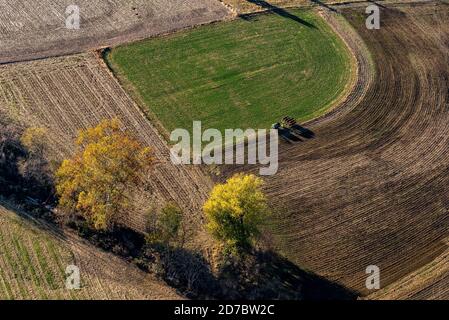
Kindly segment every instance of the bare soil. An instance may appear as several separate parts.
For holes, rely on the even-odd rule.
[[[225,19],[232,15],[229,9],[216,0],[131,0],[80,0],[76,2],[80,9],[80,30],[70,30],[66,28],[66,8],[74,2],[70,0],[0,0],[1,11],[0,16],[0,63],[29,60],[76,53],[150,37],[197,25],[209,23]]]
[[[448,246],[443,240],[449,235],[449,93],[449,6],[441,1],[403,5],[386,4],[381,7],[381,30],[368,30],[365,26],[365,6],[342,6],[337,9],[354,27],[358,34],[344,31],[336,19],[340,13],[324,13],[332,24],[342,31],[341,35],[352,48],[359,62],[358,82],[346,100],[330,114],[305,125],[315,133],[315,138],[291,145],[283,144],[280,149],[280,172],[266,179],[266,190],[277,213],[271,227],[278,249],[292,261],[299,265],[366,295],[370,293],[365,287],[366,267],[372,265],[380,266],[383,288],[426,265],[444,253]],[[255,169],[232,167],[227,173]],[[375,69],[371,72],[370,59],[375,62]],[[363,48],[363,42],[371,52],[367,55]],[[429,293],[434,282],[429,281]]]
[[[400,280],[385,288],[368,296],[367,299],[388,300],[446,300],[449,296],[449,249],[446,249],[443,253],[433,260]]]
[[[279,174],[266,179],[266,190],[276,214],[270,226],[276,249],[297,265],[358,291],[369,298],[448,298],[447,239],[449,232],[449,7],[443,0],[402,4],[381,3],[381,30],[367,30],[365,26],[365,4],[335,6],[337,12],[322,7],[323,15],[347,43],[358,62],[358,78],[351,92],[342,103],[325,116],[306,124],[316,137],[297,144],[281,146],[280,169]],[[168,158],[168,148],[164,140],[110,73],[97,54],[89,53],[22,63],[13,62],[79,52],[169,32],[182,28],[223,19],[231,12],[216,0],[170,1],[170,7],[165,0],[105,1],[80,1],[85,29],[72,32],[64,28],[65,1],[0,1],[3,10],[0,14],[0,63],[11,63],[0,67],[0,108],[28,125],[45,126],[51,132],[53,159],[59,160],[73,152],[73,139],[79,129],[94,125],[106,117],[118,117],[146,143],[154,148],[161,162],[136,200],[140,209],[130,213],[126,224],[138,230],[144,229],[146,207],[174,200],[185,209],[188,224],[200,230],[196,242],[208,241],[202,234],[201,206],[213,184],[200,168],[173,166]],[[134,272],[124,261],[99,251],[69,234],[64,236],[86,270],[93,270],[91,281],[98,284],[99,278],[111,279],[107,287],[93,298],[115,293],[120,299],[127,290],[139,290],[146,273],[125,277]],[[366,267],[373,264],[380,266],[383,291],[371,296],[365,287]],[[258,168],[234,167],[225,169],[224,176],[243,170],[254,171]],[[341,21],[341,15],[348,19],[356,32]],[[128,287],[123,291],[122,277],[136,289]],[[154,290],[151,284],[144,292],[149,295]],[[165,297],[172,292],[155,289]],[[56,19],[52,12],[60,12]]]

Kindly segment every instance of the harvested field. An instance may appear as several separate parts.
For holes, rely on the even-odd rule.
[[[63,233],[46,224],[32,219],[21,211],[12,212],[1,204],[0,212],[0,300],[11,299],[17,300],[26,299],[118,299],[180,299],[173,289],[165,285],[148,274],[112,255],[98,249],[69,233]],[[68,290],[65,285],[66,277],[65,272],[67,265],[75,265],[80,269],[81,283],[81,290]]]
[[[76,2],[80,10],[80,30],[66,30],[66,8],[74,3],[70,0],[0,0],[0,5],[2,9],[0,13],[0,63],[14,61],[20,61],[79,52],[157,35],[179,29],[212,22],[226,18],[231,12],[218,1],[214,0],[105,0],[80,0]]]
[[[447,300],[449,296],[449,249],[446,249],[446,251],[430,262],[416,271],[408,275],[402,279],[383,289],[367,297],[367,299],[376,300]]]
[[[345,101],[330,113],[306,124],[315,134],[315,138],[295,145],[281,145],[280,173],[267,179],[266,190],[277,213],[271,224],[271,235],[278,250],[297,265],[358,291],[368,299],[448,299],[449,169],[449,5],[441,1],[396,5],[383,3],[381,30],[371,31],[365,28],[365,5],[346,4],[337,7],[359,34],[347,27],[338,14],[323,9],[323,15],[348,44],[359,63],[357,82]],[[188,223],[194,229],[202,229],[200,208],[212,183],[199,167],[176,167],[169,162],[167,145],[133,100],[126,94],[95,53],[87,53],[66,57],[11,64],[0,66],[0,108],[27,125],[48,127],[52,143],[52,159],[57,161],[73,152],[73,141],[78,129],[95,125],[102,119],[116,116],[144,142],[154,148],[160,163],[135,200],[139,209],[129,215],[126,225],[141,231],[145,225],[145,212],[150,205],[174,201],[184,208]],[[0,299],[74,299],[179,298],[173,290],[118,258],[93,247],[72,234],[35,220],[20,210],[8,209],[3,202],[0,211]],[[76,52],[130,41],[224,18],[230,13],[218,1],[138,0],[80,1],[85,29],[75,32],[64,29],[64,10],[69,1],[0,1],[3,10],[0,14],[0,63],[33,59]],[[63,264],[74,263],[81,267],[84,289],[77,293],[67,292],[61,285]],[[366,267],[373,264],[380,267],[382,290],[374,294],[365,288]],[[252,171],[250,167],[225,168],[224,176],[243,170]],[[240,13],[270,8],[252,5],[249,9],[239,8]],[[200,234],[194,238],[207,247],[207,238]],[[273,1],[277,5],[292,5],[290,1]],[[235,4],[254,2],[226,0]]]
[[[174,166],[170,160],[168,146],[149,122],[135,103],[125,92],[117,82],[99,57],[91,52],[64,58],[54,58],[45,60],[0,66],[0,108],[10,113],[13,118],[28,125],[48,128],[52,151],[52,159],[59,160],[71,154],[74,147],[73,141],[79,129],[93,126],[105,118],[118,117],[127,128],[133,132],[146,144],[153,148],[156,156],[160,162],[135,200],[139,210],[129,214],[127,225],[141,231],[145,228],[145,214],[150,206],[172,201],[178,203],[185,211],[188,224],[197,230],[203,216],[199,212],[211,185],[210,181],[198,167]]]
[[[347,6],[339,9],[355,28],[366,44],[375,63],[375,72],[370,72],[368,56],[361,49],[361,42],[357,35],[339,27],[333,14],[328,14],[330,22],[339,28],[343,37],[351,44],[360,63],[358,84],[342,105],[332,113],[307,125],[316,135],[315,139],[292,145],[283,145],[280,149],[280,170],[277,175],[267,178],[266,190],[271,198],[271,204],[278,212],[272,226],[278,248],[287,257],[301,266],[358,291],[365,295],[371,293],[365,288],[366,266],[374,265],[380,266],[382,287],[387,286],[433,261],[447,250],[447,244],[443,241],[449,234],[449,14],[448,4],[436,2],[408,5],[387,5],[382,10],[381,30],[366,30],[364,8]],[[229,168],[229,174],[243,168]]]

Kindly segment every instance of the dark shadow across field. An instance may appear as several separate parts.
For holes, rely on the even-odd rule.
[[[159,276],[184,296],[190,299],[257,299],[272,300],[276,299],[291,300],[353,300],[357,298],[357,293],[317,275],[303,270],[285,258],[272,251],[259,251],[255,250],[248,254],[250,263],[243,262],[239,267],[228,268],[217,274],[212,272],[210,264],[200,252],[181,247],[159,246],[151,246],[145,245],[144,235],[125,227],[119,227],[110,232],[97,232],[87,227],[80,219],[77,224],[74,220],[70,227],[75,230],[80,236],[99,248],[112,253],[130,263],[134,263],[142,270],[147,272],[156,266],[159,270]],[[63,230],[56,224],[46,221],[20,209],[6,201],[0,201],[0,204],[40,229],[48,232],[61,239],[65,238]],[[250,282],[240,280],[250,278]]]
[[[262,8],[270,11],[278,15],[287,19],[290,19],[304,26],[311,28],[316,28],[314,24],[308,22],[293,14],[292,14],[286,10],[271,4],[269,2],[261,0],[246,0],[249,2],[253,4],[257,5]]]
[[[333,12],[338,12],[337,10],[330,6],[326,4],[321,1],[317,0],[309,0],[313,3],[323,7]]]
[[[171,277],[165,279],[169,284],[174,286],[190,299],[219,299],[280,300],[303,300],[308,301],[331,300],[355,300],[359,294],[346,288],[338,283],[332,282],[315,274],[304,271],[291,262],[272,251],[254,251],[237,266],[231,264],[216,274],[212,273],[209,264],[199,253],[182,248],[168,248],[163,250],[162,257],[165,273]]]

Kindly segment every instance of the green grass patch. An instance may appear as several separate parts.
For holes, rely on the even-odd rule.
[[[137,92],[152,114],[156,116],[168,131],[179,128],[191,129],[193,120],[202,120],[203,128],[216,128],[222,130],[229,128],[268,128],[287,114],[303,121],[322,115],[343,93],[352,76],[350,55],[343,43],[320,16],[310,10],[292,10],[289,17],[272,14],[261,14],[242,19],[200,27],[160,38],[143,41],[113,49],[107,57],[108,63],[123,82]]]
[[[3,267],[0,271],[0,299],[60,299],[64,298],[65,282],[65,266],[69,264],[73,264],[73,260],[70,256],[72,252],[66,248],[44,232],[31,226],[24,220],[14,215],[0,206],[0,263]],[[66,294],[72,296],[72,291]]]

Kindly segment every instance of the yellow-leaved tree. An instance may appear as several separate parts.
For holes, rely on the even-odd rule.
[[[227,180],[225,184],[219,184],[214,187],[209,198],[203,207],[207,220],[207,228],[214,237],[223,243],[226,249],[233,253],[239,254],[248,249],[260,233],[259,227],[264,223],[268,216],[269,210],[267,203],[267,199],[262,190],[263,180],[251,174],[247,175],[241,174],[237,174]]]
[[[96,230],[106,230],[121,222],[129,210],[132,204],[131,197],[133,191],[148,173],[155,162],[150,148],[144,146],[128,132],[122,129],[119,119],[103,120],[98,126],[80,131],[76,142],[78,149],[72,158],[64,160],[56,173],[56,190],[59,197],[59,205],[64,213],[80,213]]]

